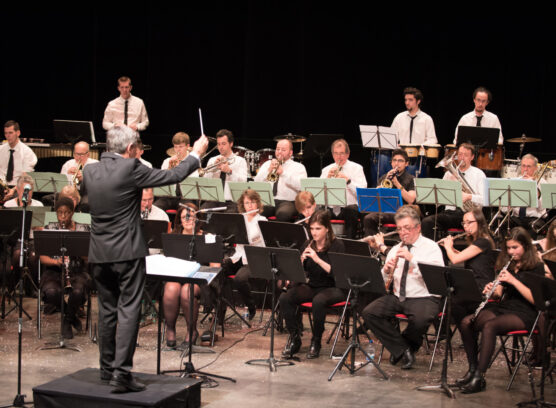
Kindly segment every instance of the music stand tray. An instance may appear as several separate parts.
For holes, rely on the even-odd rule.
[[[218,178],[188,177],[180,183],[179,182],[182,193],[182,198],[187,199],[201,201],[214,201],[225,202],[222,181]]]
[[[542,183],[540,185],[541,195],[542,207],[548,210],[556,208],[556,184],[550,184]]]
[[[245,190],[250,189],[257,191],[261,198],[263,205],[275,207],[274,197],[272,189],[273,186],[272,183],[266,182],[259,182],[251,181],[249,182],[228,182],[233,200],[237,202]]]
[[[370,257],[372,255],[369,244],[363,241],[350,239],[341,238],[337,238],[344,244],[344,253],[351,255],[357,255]]]
[[[359,125],[363,147],[374,148],[381,150],[393,150],[397,149],[398,142],[397,138],[398,134],[394,128],[382,126],[370,125]]]
[[[480,148],[495,149],[497,148],[499,139],[500,129],[496,128],[471,126],[458,126],[456,146],[459,146],[461,143],[466,142],[471,144]]]
[[[27,212],[32,212],[31,228],[42,227],[47,224],[45,222],[45,217],[47,213],[49,213],[50,208],[42,206],[27,206],[26,209]],[[15,207],[8,209],[11,211],[22,211],[24,207]],[[52,221],[57,222],[57,218]],[[5,210],[0,210],[1,211],[7,211]]]
[[[402,195],[400,189],[379,188],[356,188],[357,200],[360,213],[361,212],[395,213],[399,207],[403,205]]]
[[[175,185],[167,185],[165,186],[161,186],[155,187],[153,188],[153,192],[154,196],[159,197],[169,197],[176,196],[175,187]]]
[[[342,178],[306,178],[300,180],[301,190],[308,191],[312,193],[315,199],[316,205],[322,205],[326,207],[331,206],[346,206],[346,180]]]
[[[92,144],[96,142],[93,123],[90,121],[64,120],[57,119],[53,120],[54,136],[54,141],[61,143],[69,143],[74,144],[79,141],[84,141],[90,144]]]
[[[47,193],[56,193],[61,191],[63,187],[69,184],[68,179],[66,175],[60,173],[48,172],[29,172],[28,175],[32,177],[35,183],[34,189],[32,189],[36,192]]]
[[[258,223],[266,246],[269,247],[283,247],[300,249],[308,238],[308,234],[306,229],[303,225],[284,222],[270,221],[259,221]]]
[[[207,214],[207,224],[205,228],[205,232],[222,236],[224,241],[237,244],[249,244],[246,228],[245,219],[242,214],[232,213],[224,213],[214,212]]]
[[[148,247],[151,248],[159,249],[163,247],[161,238],[161,234],[168,232],[168,222],[160,220],[142,220],[142,231]]]

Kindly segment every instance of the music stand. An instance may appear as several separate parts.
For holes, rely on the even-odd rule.
[[[39,255],[69,257],[71,256],[84,257],[88,256],[90,233],[81,231],[53,230],[34,231],[35,252]],[[66,344],[62,334],[62,329],[65,316],[64,298],[65,284],[64,279],[69,275],[69,271],[65,270],[68,266],[63,262],[61,266],[61,272],[60,281],[62,294],[60,308],[61,312],[60,329],[60,339],[58,343],[48,343],[39,350],[62,349],[67,349],[79,352],[81,350],[77,347]]]
[[[210,201],[225,202],[222,181],[218,178],[188,177],[180,183],[178,184],[182,193],[182,198],[185,199],[196,200],[200,208],[200,201]]]
[[[172,197],[176,196],[175,185],[168,185],[164,186],[153,187],[153,192],[154,196],[159,197]]]
[[[402,195],[400,189],[379,188],[356,188],[357,201],[360,212],[375,212],[379,214],[379,220],[378,227],[380,231],[382,224],[382,213],[395,213],[399,207],[403,205]]]
[[[42,206],[27,206],[27,212],[32,212],[31,227],[32,229],[38,227],[42,227],[46,225],[45,220],[46,214],[50,212],[50,208]],[[9,210],[16,211],[22,211],[24,207],[14,207]],[[56,219],[51,221],[57,221],[57,217]],[[54,211],[52,214],[56,214]]]
[[[507,207],[507,212],[495,231],[493,236],[497,236],[501,227],[507,221],[507,232],[509,235],[510,229],[510,218],[512,214],[513,207],[537,207],[537,183],[533,180],[502,179],[494,178],[486,178],[485,185],[486,195],[488,206],[495,207]]]
[[[265,243],[266,247],[275,247],[300,249],[308,238],[307,230],[303,225],[284,222],[270,221],[258,221],[259,227]]]
[[[53,193],[55,194],[61,191],[63,187],[69,184],[68,180],[66,175],[60,173],[48,172],[31,172],[27,174],[32,177],[35,183],[33,190],[34,192],[49,193]]]
[[[254,190],[260,195],[263,205],[268,206],[274,207],[275,205],[273,192],[272,190],[273,184],[268,182],[259,182],[252,181],[248,182],[228,182],[232,196],[233,201],[237,202],[245,190],[250,189]]]
[[[53,120],[54,136],[54,141],[61,143],[71,143],[72,145],[79,141],[84,141],[90,144],[96,143],[93,124],[91,121],[61,120]]]
[[[352,374],[371,363],[382,375],[385,380],[389,378],[374,360],[361,346],[359,341],[357,328],[358,316],[357,305],[359,293],[361,291],[369,292],[380,295],[386,295],[385,285],[380,268],[380,264],[376,259],[365,256],[349,255],[330,252],[329,256],[331,267],[334,275],[336,287],[349,291],[346,303],[350,302],[352,313],[352,335],[350,343],[344,352],[340,360],[328,378],[328,381],[331,381],[336,372],[344,366],[349,370],[350,374]],[[366,357],[366,361],[360,367],[355,368],[355,351],[360,351]],[[349,356],[351,356],[351,363],[345,363]]]
[[[142,220],[142,232],[145,239],[148,247],[151,248],[158,249],[163,248],[163,245],[161,237],[162,234],[167,233],[168,229],[168,222],[160,220]],[[168,256],[175,256],[171,255],[165,254]]]
[[[278,279],[288,280],[294,282],[306,282],[305,273],[301,263],[300,253],[298,249],[271,248],[251,246],[245,246],[245,251],[253,277],[264,279],[271,282],[272,290],[272,306],[276,301],[276,283]],[[278,366],[287,366],[294,365],[293,361],[280,360],[276,360],[274,356],[275,313],[274,307],[271,310],[271,335],[269,355],[268,359],[255,359],[247,361],[246,364],[255,365],[268,365],[271,372],[275,372]]]
[[[307,191],[311,192],[317,205],[323,205],[326,209],[330,206],[346,206],[346,180],[342,178],[306,178],[300,180],[301,190]]]
[[[357,255],[370,257],[372,254],[370,247],[368,243],[363,241],[342,238],[338,238],[344,245],[344,253],[352,255]]]
[[[434,229],[433,241],[436,241],[437,229],[437,223],[438,207],[441,205],[455,206],[463,209],[462,192],[461,182],[452,180],[445,180],[429,178],[415,178],[416,199],[416,203],[421,204],[435,204]]]
[[[234,213],[224,213],[214,212],[207,215],[207,222],[204,231],[215,235],[220,235],[225,242],[232,244],[249,244],[246,228],[245,219],[242,214]]]
[[[315,157],[319,157],[320,171],[322,171],[324,158],[327,156],[330,151],[332,143],[336,140],[344,138],[344,134],[310,134],[307,138],[307,143],[305,147],[305,153],[304,160],[306,161]]]
[[[457,135],[456,146],[458,146],[462,143],[466,142],[472,144],[477,148],[496,149],[498,145],[500,130],[499,128],[482,127],[472,126],[458,126]]]
[[[379,158],[382,150],[393,150],[397,149],[398,143],[398,132],[394,128],[374,125],[359,125],[363,147],[378,149]],[[377,186],[380,176],[380,159],[377,165]]]
[[[541,193],[542,207],[547,210],[551,210],[556,208],[556,184],[549,184],[542,183],[540,186]],[[555,219],[554,215],[547,221],[545,223],[539,230],[539,232],[541,231]]]

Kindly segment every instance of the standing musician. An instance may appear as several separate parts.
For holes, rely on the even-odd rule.
[[[500,121],[496,115],[486,110],[486,106],[492,101],[492,95],[489,90],[481,86],[475,89],[473,93],[473,101],[475,106],[474,110],[462,116],[456,127],[454,141],[452,142],[456,145],[459,126],[471,126],[495,128],[500,129],[498,144],[502,145],[504,140],[503,138]]]
[[[149,121],[146,109],[143,100],[131,94],[132,86],[130,77],[123,76],[118,79],[118,89],[120,96],[109,102],[105,110],[104,116],[102,124],[104,129],[108,131],[116,126],[127,126],[136,131],[143,131],[149,126]]]
[[[40,284],[44,299],[45,305],[54,310],[60,307],[62,294],[64,290],[61,286],[61,277],[62,265],[66,263],[67,274],[64,278],[70,290],[67,304],[64,307],[65,314],[62,326],[62,337],[68,339],[73,338],[72,326],[78,331],[82,331],[82,324],[78,315],[79,310],[85,302],[92,283],[91,278],[87,272],[87,266],[86,261],[80,257],[53,257],[41,255],[40,260],[45,269],[42,275]],[[54,206],[58,221],[50,223],[44,229],[51,230],[90,231],[90,226],[73,221],[74,208],[73,201],[67,197],[59,197]]]
[[[481,209],[476,208],[464,214],[462,225],[467,235],[466,239],[468,246],[464,250],[459,251],[454,248],[454,240],[452,236],[448,236],[441,240],[439,244],[444,246],[448,257],[452,264],[464,263],[464,268],[472,270],[476,282],[479,288],[484,288],[486,284],[494,279],[494,254],[495,245],[489,231],[488,224]],[[452,302],[452,315],[455,324],[459,327],[463,318],[474,311],[479,303],[462,303]]]
[[[392,248],[388,253],[382,272],[386,284],[393,281],[393,291],[375,300],[364,308],[362,313],[367,327],[371,330],[390,352],[390,362],[394,365],[403,359],[402,369],[410,369],[415,361],[414,353],[420,348],[423,336],[429,325],[435,318],[439,311],[440,298],[429,293],[419,270],[418,261],[440,265],[444,265],[442,253],[438,245],[431,240],[421,235],[420,216],[414,208],[406,205],[398,209],[395,216],[396,225],[401,242]],[[402,334],[392,320],[399,312],[408,316],[408,324]]]
[[[496,269],[501,270],[498,279],[501,284],[497,286],[493,294],[493,299],[501,299],[500,302],[488,303],[473,321],[474,315],[466,316],[462,321],[460,330],[469,365],[468,371],[464,377],[456,381],[464,393],[474,393],[482,391],[486,388],[485,374],[495,349],[497,336],[515,330],[530,330],[534,323],[536,315],[533,297],[529,288],[522,283],[522,275],[527,272],[544,276],[544,267],[538,258],[530,237],[522,227],[516,227],[511,230],[509,235],[503,243],[501,252],[496,263]],[[489,293],[494,285],[492,281],[485,286],[483,293]],[[480,348],[477,342],[481,333]],[[509,267],[503,269],[508,263]]]
[[[391,163],[392,169],[387,174],[383,175],[379,181],[380,186],[386,178],[392,182],[392,188],[400,189],[404,204],[414,204],[416,196],[414,180],[414,176],[405,170],[409,165],[409,158],[406,151],[401,149],[397,149],[392,152],[392,158]],[[364,219],[364,228],[366,236],[378,234],[379,213],[368,213]],[[394,223],[394,214],[390,213],[384,213],[380,215],[383,223]]]
[[[217,178],[221,178],[223,186],[225,203],[221,203],[214,201],[208,201],[202,204],[201,208],[211,208],[226,205],[229,212],[237,212],[237,205],[233,201],[231,191],[229,186],[229,182],[247,182],[247,163],[244,158],[235,154],[232,149],[234,144],[234,137],[232,131],[225,129],[221,129],[216,133],[217,146],[220,156],[212,157],[207,164],[207,168],[220,163],[214,171],[207,171],[203,177]]]
[[[301,335],[296,314],[297,307],[304,302],[312,302],[313,326],[313,336],[307,359],[319,358],[326,314],[326,306],[345,300],[346,296],[341,289],[335,287],[334,275],[329,262],[329,252],[344,252],[344,246],[342,242],[335,238],[330,221],[330,216],[326,210],[318,210],[311,217],[309,221],[312,239],[307,241],[302,247],[301,261],[307,276],[307,283],[296,283],[280,296],[279,302],[281,311],[285,319],[287,329],[290,334],[290,341],[281,354],[285,357],[291,357],[299,351],[301,346]]]
[[[457,150],[457,156],[459,163],[459,170],[461,175],[465,179],[472,189],[473,193],[463,191],[462,198],[464,207],[474,205],[482,206],[483,202],[483,197],[484,183],[486,176],[483,171],[471,165],[475,155],[475,150],[474,146],[468,143],[462,143]],[[437,226],[441,229],[446,230],[449,228],[459,227],[463,219],[463,210],[454,206],[446,206],[444,211],[438,214],[425,217],[423,221],[423,235],[432,239],[434,235],[435,216]],[[444,180],[454,180],[459,181],[450,171],[446,171],[443,177]],[[468,202],[473,204],[465,204]]]
[[[99,296],[99,328],[100,374],[101,380],[109,380],[114,392],[142,391],[146,385],[136,382],[131,373],[139,324],[140,306],[145,280],[145,257],[148,253],[147,246],[141,230],[140,209],[140,200],[143,188],[179,183],[200,166],[199,158],[206,150],[209,142],[204,135],[194,144],[192,155],[172,169],[166,171],[148,168],[135,159],[139,134],[127,126],[113,128],[107,132],[106,146],[108,151],[103,153],[100,162],[85,166],[83,181],[88,192],[92,221],[89,254],[89,259]]]
[[[345,221],[345,235],[351,239],[355,238],[359,214],[357,203],[356,188],[367,188],[367,183],[362,166],[349,160],[350,150],[348,143],[343,139],[337,139],[332,144],[331,149],[334,162],[323,169],[320,178],[342,178],[346,180],[347,189],[346,194],[346,207],[335,206],[329,209],[330,214],[332,219],[339,219]]]
[[[437,144],[437,138],[435,132],[434,124],[432,118],[427,114],[420,110],[420,106],[423,100],[423,94],[419,89],[412,87],[408,87],[403,90],[404,102],[407,110],[398,114],[393,121],[391,127],[397,130],[398,134],[398,144],[413,144],[422,145]]]
[[[292,159],[293,151],[293,145],[291,141],[287,139],[282,139],[277,142],[275,153],[276,158],[265,162],[261,167],[257,175],[255,176],[254,181],[272,181],[267,179],[278,178],[273,183],[273,191],[275,203],[275,207],[265,206],[263,213],[264,217],[276,216],[277,221],[287,222],[292,221],[296,213],[294,202],[296,195],[300,190],[300,179],[307,178],[307,172],[303,164],[296,162]]]

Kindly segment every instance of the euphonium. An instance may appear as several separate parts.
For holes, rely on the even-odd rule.
[[[451,157],[446,156],[434,167],[443,167],[453,175],[455,179],[461,183],[463,192],[469,194],[475,194],[475,193],[459,169],[461,163],[456,166],[454,162],[457,154],[457,151],[453,153]],[[476,205],[470,200],[463,202],[463,208],[465,212],[471,211]]]

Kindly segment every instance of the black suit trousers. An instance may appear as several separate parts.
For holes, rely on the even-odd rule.
[[[115,374],[125,374],[131,371],[133,364],[133,356],[135,351],[139,326],[141,303],[146,274],[145,259],[140,258],[132,260],[120,262],[92,264],[92,272],[95,280],[99,298],[99,336],[100,366],[101,370],[111,371]]]

